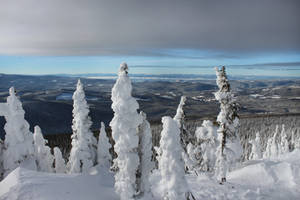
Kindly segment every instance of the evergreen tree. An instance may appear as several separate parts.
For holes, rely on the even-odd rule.
[[[285,129],[285,125],[282,125],[281,136],[281,144],[280,142],[281,146],[280,144],[281,148],[281,153],[288,153],[289,151],[289,144],[287,138],[286,130]]]
[[[255,139],[250,141],[250,142],[252,145],[251,152],[249,158],[251,160],[257,160],[262,158],[261,142],[260,136],[259,132],[256,133],[256,137]]]
[[[112,136],[115,142],[114,149],[118,157],[114,161],[114,166],[117,166],[118,170],[115,175],[115,187],[116,193],[120,195],[120,200],[126,200],[133,199],[136,194],[138,189],[137,187],[136,176],[140,160],[139,161],[138,150],[139,138],[137,130],[138,126],[142,123],[142,117],[136,112],[139,106],[135,98],[132,97],[132,87],[131,82],[128,75],[128,68],[126,63],[122,63],[119,70],[118,77],[116,82],[112,89],[112,108],[114,112],[114,116],[110,124],[112,131]]]
[[[161,138],[160,142],[161,154],[159,161],[159,169],[161,177],[160,184],[161,189],[162,187],[162,199],[175,200],[181,200],[192,199],[192,195],[189,190],[185,177],[184,164],[182,157],[183,150],[180,144],[180,131],[176,122],[176,121],[169,117],[163,117],[162,120],[163,125],[163,129],[161,133]]]
[[[225,71],[225,67],[223,66],[220,71],[217,67],[216,72],[217,78],[216,82],[218,86],[219,90],[215,94],[215,98],[219,101],[220,105],[220,112],[217,118],[217,122],[219,123],[218,135],[219,142],[219,146],[216,153],[217,153],[216,158],[217,156],[216,167],[216,175],[218,180],[222,183],[226,181],[226,175],[228,168],[227,164],[233,164],[236,160],[240,158],[242,153],[242,148],[240,144],[238,133],[239,120],[237,115],[238,107],[234,96],[230,90],[230,85],[227,79],[227,76]]]
[[[180,134],[181,144],[183,148],[185,151],[186,153],[186,147],[190,141],[191,140],[191,136],[189,131],[186,129],[185,122],[185,113],[183,109],[183,107],[185,104],[186,100],[186,96],[182,96],[176,112],[176,114],[173,119],[176,121],[180,130]]]
[[[59,148],[58,147],[54,147],[53,152],[54,150],[55,166],[55,172],[58,173],[66,173],[67,171],[66,167],[66,163],[62,156],[62,154]]]
[[[52,156],[50,147],[46,146],[47,140],[44,139],[40,128],[39,126],[35,126],[34,129],[34,134],[33,136],[34,140],[35,156],[37,165],[37,169],[40,171],[47,172],[53,172],[53,167],[52,167],[54,159],[53,154]]]
[[[3,155],[4,147],[4,143],[0,138],[0,180],[1,182],[4,173],[3,162]]]
[[[263,158],[266,159],[271,157],[272,155],[271,149],[273,138],[268,138],[266,148],[264,153],[263,154]]]
[[[110,155],[109,149],[112,147],[107,136],[107,134],[105,130],[105,125],[102,121],[99,135],[97,151],[97,161],[99,165],[100,166],[106,168],[108,171],[111,165],[112,159],[111,153]]]
[[[292,139],[291,140],[293,141],[291,141],[293,149],[300,149],[300,138],[298,137],[297,136],[297,129],[295,129],[292,133]]]
[[[70,173],[76,173],[85,172],[95,165],[96,161],[96,153],[97,141],[90,129],[92,123],[89,116],[89,108],[87,102],[85,98],[85,94],[83,88],[83,86],[80,80],[78,80],[76,91],[74,92],[73,97],[74,104],[73,105],[73,123],[72,127],[73,133],[71,137],[72,139],[72,147],[70,155],[68,164],[68,168]]]
[[[140,162],[139,169],[140,177],[138,180],[138,184],[140,191],[142,194],[149,193],[151,188],[149,180],[149,175],[150,177],[151,171],[155,168],[155,164],[152,159],[153,154],[152,149],[152,135],[150,125],[146,118],[146,114],[142,112],[141,110],[140,115],[143,120],[142,124],[140,124],[139,129],[139,154]]]
[[[185,165],[185,170],[187,171],[192,169],[194,167],[190,165],[192,164],[187,151],[187,147],[189,143],[191,143],[192,138],[190,132],[186,129],[185,122],[185,113],[183,109],[183,107],[185,104],[186,100],[186,96],[181,96],[181,99],[177,109],[176,114],[173,119],[176,121],[178,126],[180,130],[180,139],[182,147],[184,151],[183,153],[183,157]]]
[[[7,114],[5,115],[6,123],[4,127],[6,134],[4,144],[3,160],[4,174],[5,176],[19,166],[23,162],[26,160],[30,160],[34,159],[34,155],[33,134],[29,130],[29,126],[28,122],[24,118],[25,112],[22,107],[22,104],[15,94],[15,90],[12,86],[9,90],[9,96],[7,99]]]
[[[274,135],[272,139],[271,144],[270,151],[271,149],[270,158],[276,158],[280,153],[280,146],[278,144],[280,143],[278,142],[279,128],[277,124],[276,127]]]
[[[218,146],[218,142],[217,137],[218,137],[216,129],[214,127],[212,122],[208,120],[204,120],[201,127],[198,127],[195,132],[196,138],[197,138],[197,142],[200,146],[201,157],[200,162],[199,170],[206,171],[213,171],[214,169],[215,164],[216,160],[216,156],[215,152],[216,152]]]

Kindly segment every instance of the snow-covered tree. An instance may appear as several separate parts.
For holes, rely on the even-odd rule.
[[[3,153],[4,147],[4,143],[0,138],[0,182],[2,179],[2,177],[4,173],[3,162]]]
[[[67,171],[66,167],[66,163],[62,156],[62,154],[59,148],[58,147],[54,147],[53,152],[54,150],[54,154],[55,172],[58,173],[66,173]]]
[[[162,199],[175,200],[184,200],[188,199],[191,194],[188,187],[185,177],[184,163],[182,158],[182,154],[183,150],[180,144],[180,131],[177,124],[175,120],[170,117],[163,117],[162,120],[163,125],[163,129],[161,133],[161,138],[160,142],[161,154],[159,162],[159,169],[161,177],[160,184],[161,189],[162,193]]]
[[[220,105],[220,112],[217,118],[217,121],[219,124],[218,134],[219,144],[216,157],[217,157],[216,166],[216,176],[220,182],[226,182],[226,172],[228,168],[227,164],[233,164],[236,160],[240,158],[242,154],[242,149],[239,138],[238,131],[239,121],[237,113],[238,109],[234,95],[230,92],[230,85],[227,79],[227,76],[225,71],[225,67],[223,66],[220,71],[217,67],[216,72],[217,78],[216,82],[218,86],[219,90],[215,94],[215,98],[219,101]]]
[[[139,189],[142,194],[147,193],[151,192],[150,191],[151,185],[150,187],[149,177],[151,173],[155,166],[155,164],[152,159],[153,152],[152,151],[152,135],[150,125],[146,118],[146,114],[145,113],[141,111],[140,114],[143,120],[142,124],[140,124],[139,129],[139,151],[140,163],[139,168],[140,178],[138,179],[138,183]]]
[[[185,165],[185,170],[188,171],[192,169],[193,168],[190,156],[189,156],[187,151],[187,147],[190,143],[190,148],[192,144],[193,145],[191,142],[192,138],[190,133],[187,129],[185,125],[185,113],[183,109],[183,107],[185,104],[186,100],[186,96],[181,96],[181,99],[177,109],[176,114],[173,118],[177,123],[178,126],[180,130],[180,139],[182,147],[184,151],[183,154],[183,158]]]
[[[180,129],[180,137],[182,146],[186,153],[186,147],[190,141],[191,139],[190,132],[186,129],[185,124],[185,111],[184,113],[183,107],[185,104],[186,100],[186,96],[182,96],[176,112],[176,114],[173,119],[176,121]]]
[[[278,144],[280,143],[278,142],[279,128],[277,124],[276,127],[274,135],[272,139],[271,145],[270,149],[271,149],[270,157],[272,158],[276,158],[280,153],[280,146]]]
[[[93,167],[96,162],[96,155],[97,141],[92,132],[90,128],[92,124],[91,120],[89,116],[89,108],[87,102],[85,98],[85,94],[83,89],[83,85],[79,79],[78,81],[76,90],[73,95],[73,123],[72,127],[73,133],[71,137],[72,139],[72,147],[70,155],[68,164],[68,168],[70,173],[76,173],[85,172],[92,167]]]
[[[280,146],[277,144],[279,143],[278,140],[279,128],[277,124],[275,130],[273,137],[271,137],[268,139],[265,151],[263,155],[263,158],[276,158],[280,153]]]
[[[112,157],[109,151],[110,148],[112,147],[107,136],[107,134],[105,130],[105,125],[102,121],[99,135],[97,151],[97,161],[99,165],[99,166],[103,167],[108,170],[110,168],[112,160]]]
[[[176,114],[173,119],[176,121],[179,127],[179,128],[183,128],[182,127],[184,123],[185,118],[185,114],[183,108],[184,104],[185,106],[186,96],[181,96],[181,99],[177,109]]]
[[[188,167],[188,171],[190,172],[194,172],[197,174],[198,174],[197,171],[199,171],[201,167],[200,168],[201,164],[202,156],[201,147],[198,143],[194,145],[190,142],[187,146],[186,149],[187,153],[185,154],[183,154],[183,158],[185,165],[185,167]]]
[[[271,149],[273,138],[268,138],[266,148],[263,154],[263,158],[265,159],[270,158],[272,154]]]
[[[292,136],[291,141],[293,149],[300,149],[300,138],[296,136],[298,135],[295,133],[297,133],[297,129],[296,129],[292,132]]]
[[[45,172],[53,172],[53,164],[54,158],[52,154],[51,155],[51,151],[50,147],[46,146],[47,142],[48,141],[43,138],[42,132],[39,126],[35,126],[34,129],[34,134],[33,136],[34,140],[35,158],[36,158],[37,170]]]
[[[256,138],[254,140],[250,140],[250,142],[252,145],[251,152],[249,158],[251,160],[257,160],[262,158],[262,154],[261,145],[260,133],[258,131],[256,134]]]
[[[138,132],[137,128],[142,122],[142,117],[136,112],[139,106],[135,98],[132,97],[132,87],[131,82],[128,75],[128,67],[126,63],[122,63],[120,67],[117,80],[115,84],[112,89],[112,108],[114,112],[114,116],[110,124],[112,131],[112,136],[115,142],[114,149],[118,157],[114,161],[114,165],[118,169],[115,176],[115,187],[116,193],[120,195],[120,199],[123,200],[133,199],[137,191],[137,187],[136,176],[139,164],[138,148],[139,140]]]
[[[291,142],[291,149],[294,150],[295,148],[295,144],[296,136],[295,132],[296,134],[296,130],[294,130],[292,131]]]
[[[286,130],[285,129],[285,125],[282,125],[281,136],[281,140],[279,141],[281,141],[280,145],[281,149],[281,152],[282,154],[290,152],[289,151],[289,144],[287,138]]]
[[[197,139],[197,143],[200,144],[201,157],[199,169],[203,171],[213,171],[215,164],[216,160],[216,156],[215,152],[216,152],[218,146],[218,142],[217,137],[218,137],[217,132],[213,125],[213,123],[209,120],[204,120],[201,127],[198,127],[195,132],[195,133]]]
[[[34,159],[34,155],[33,134],[29,130],[29,126],[28,122],[24,118],[25,112],[22,107],[22,104],[18,98],[15,94],[15,90],[12,86],[9,90],[9,96],[7,99],[7,114],[5,115],[6,123],[4,129],[6,133],[5,137],[4,146],[5,149],[3,153],[3,165],[5,172],[4,174],[5,176],[20,165],[23,161],[28,160]]]

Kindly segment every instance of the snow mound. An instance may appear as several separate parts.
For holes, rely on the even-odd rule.
[[[114,191],[114,180],[112,175],[104,171],[98,171],[101,170],[93,167],[89,174],[59,174],[38,172],[19,167],[7,176],[0,184],[0,200],[75,200],[80,200],[84,199],[91,200],[111,200],[118,199]]]
[[[290,153],[284,154],[276,159],[270,160],[252,160],[243,164],[241,167],[229,173],[227,178],[227,182],[221,185],[213,178],[207,174],[200,174],[197,176],[194,174],[189,174],[185,176],[189,187],[196,199],[223,200],[256,200],[260,199],[269,200],[300,200],[300,150],[298,149]],[[114,179],[112,174],[104,170],[98,166],[91,169],[89,173],[81,174],[60,174],[40,172],[30,170],[30,164],[17,168],[6,177],[0,184],[0,200],[80,200],[84,199],[89,200],[118,200],[119,198],[114,191]],[[156,183],[161,179],[157,169],[156,172],[151,175],[151,182]],[[162,188],[157,188],[152,191],[155,200],[159,199]]]

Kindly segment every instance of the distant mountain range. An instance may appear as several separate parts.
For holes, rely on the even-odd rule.
[[[93,122],[93,129],[98,129],[101,121],[105,122],[107,126],[114,115],[111,106],[111,89],[115,81],[116,74],[93,74],[71,75],[44,75],[40,76],[34,75],[14,75],[0,74],[0,102],[5,102],[8,95],[8,89],[12,86],[16,87],[17,94],[20,98],[26,113],[25,117],[31,125],[31,129],[36,125],[40,126],[45,134],[71,133],[72,115],[72,95],[75,89],[76,83],[79,77],[84,85],[87,99],[91,110],[90,115]],[[207,79],[202,79],[200,75],[181,75],[173,74],[165,75],[133,74],[131,77],[133,81],[133,95],[139,103],[140,109],[146,112],[148,119],[153,122],[160,122],[161,117],[167,115],[173,116],[180,100],[181,95],[187,95],[187,103],[185,107],[187,119],[215,118],[219,111],[219,104],[215,101],[213,93],[217,90],[214,76],[201,76]],[[265,80],[261,79],[250,79],[236,80],[231,78],[230,82],[233,91],[238,98],[238,101],[241,105],[240,115],[247,115],[271,113],[283,114],[296,113],[300,113],[300,79],[269,79]],[[3,137],[4,133],[3,127],[5,123],[4,117],[0,117],[0,137]]]

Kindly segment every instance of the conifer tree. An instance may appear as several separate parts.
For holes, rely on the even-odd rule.
[[[198,127],[195,132],[196,138],[197,138],[197,142],[200,146],[201,158],[199,155],[198,158],[200,162],[199,170],[206,171],[213,171],[214,169],[215,164],[216,160],[216,155],[215,153],[217,149],[219,143],[217,139],[218,135],[216,130],[214,127],[212,122],[208,120],[204,120],[201,127]]]
[[[46,146],[47,142],[48,141],[43,138],[42,132],[39,126],[35,126],[34,129],[34,136],[33,134],[34,142],[35,156],[37,165],[37,169],[40,171],[47,172],[53,172],[53,164],[54,158],[52,154],[51,155],[51,151],[50,147]]]
[[[9,96],[7,99],[7,114],[5,115],[6,123],[4,127],[6,134],[4,144],[5,149],[3,153],[3,158],[4,176],[5,176],[19,166],[23,162],[26,160],[34,160],[34,155],[33,134],[29,130],[29,126],[28,122],[24,118],[25,112],[22,107],[22,103],[15,94],[15,90],[12,86],[9,90]]]
[[[230,87],[225,70],[225,67],[223,66],[220,71],[217,67],[216,72],[217,78],[216,82],[218,86],[219,90],[215,94],[215,98],[219,101],[220,105],[220,112],[217,119],[219,126],[218,132],[219,146],[217,150],[216,172],[216,176],[220,183],[226,182],[226,175],[228,168],[228,164],[231,164],[241,157],[242,152],[242,148],[240,144],[238,132],[239,121],[237,113],[238,109],[235,97],[231,92]]]
[[[161,154],[159,161],[159,169],[161,177],[160,184],[161,189],[162,187],[162,199],[175,200],[181,200],[192,199],[193,197],[189,189],[185,178],[184,163],[182,158],[182,154],[183,150],[180,144],[180,131],[176,122],[176,121],[169,117],[163,117],[162,120],[163,125],[163,129],[161,133],[161,138],[160,142]],[[170,185],[170,178],[173,181]]]
[[[105,130],[105,125],[102,121],[99,135],[97,151],[97,159],[98,165],[107,169],[108,171],[111,165],[112,159],[111,153],[110,155],[109,149],[112,147],[107,136],[107,134]]]
[[[271,149],[273,138],[268,138],[266,148],[263,154],[263,158],[266,159],[271,157],[272,155]]]
[[[4,143],[0,138],[0,180],[1,182],[4,173],[3,162],[3,155],[4,147]]]
[[[62,154],[59,148],[58,147],[54,147],[53,152],[54,150],[55,166],[55,172],[58,173],[66,173],[67,171],[66,167],[66,163],[62,156]]]
[[[259,132],[256,133],[256,137],[255,139],[250,141],[250,142],[252,145],[251,152],[249,158],[251,160],[257,160],[262,158],[261,142],[260,136]]]
[[[276,127],[274,135],[271,141],[271,144],[270,151],[271,149],[270,158],[276,158],[280,153],[280,146],[278,144],[280,143],[278,142],[279,128],[277,124]]]
[[[139,169],[140,177],[138,180],[138,185],[139,189],[142,194],[147,193],[149,193],[151,188],[149,180],[149,177],[151,173],[155,166],[155,164],[152,159],[153,154],[152,149],[152,135],[150,125],[146,118],[146,114],[142,112],[141,110],[140,115],[143,121],[141,125],[140,123],[139,130],[139,154],[140,162]]]
[[[115,142],[114,149],[118,157],[114,161],[114,166],[117,166],[118,170],[115,175],[115,187],[116,193],[120,195],[120,200],[126,200],[133,199],[136,194],[138,189],[137,184],[136,176],[140,160],[139,161],[138,150],[139,139],[137,130],[138,126],[142,123],[142,117],[136,112],[139,106],[135,98],[132,97],[132,87],[131,82],[128,75],[128,67],[126,63],[122,63],[120,67],[117,80],[115,84],[112,89],[112,108],[114,112],[114,116],[110,124],[112,131],[112,136]]]
[[[190,141],[191,137],[189,131],[186,129],[185,124],[185,113],[183,109],[183,107],[185,104],[186,100],[186,96],[182,96],[176,112],[176,114],[173,119],[177,122],[178,125],[180,130],[180,134],[181,144],[183,148],[185,151],[186,153],[186,148],[188,144]]]
[[[85,94],[83,89],[83,85],[79,79],[78,81],[76,90],[73,95],[73,123],[72,127],[73,133],[71,137],[72,139],[72,147],[70,155],[68,164],[68,168],[70,173],[78,173],[85,172],[96,164],[96,153],[97,141],[90,129],[92,123],[89,116],[89,108],[87,102],[85,98]]]
[[[280,142],[281,146],[280,144],[281,148],[281,153],[288,153],[289,151],[289,144],[287,138],[286,130],[285,129],[285,125],[282,125],[281,136],[281,144]]]

